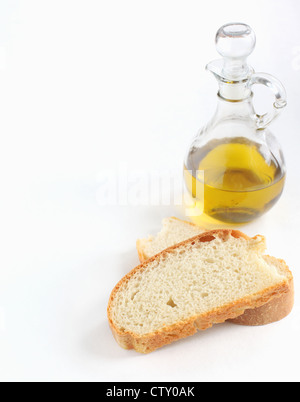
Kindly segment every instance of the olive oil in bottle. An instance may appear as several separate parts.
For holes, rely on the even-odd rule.
[[[221,141],[213,140],[203,148],[197,148],[189,154],[188,164],[184,170],[186,185],[192,197],[198,201],[202,207],[204,213],[223,222],[234,223],[246,223],[260,216],[269,210],[279,198],[283,190],[285,181],[285,173],[273,155],[271,160],[267,162],[264,156],[260,153],[258,144],[249,141],[244,138],[236,138]]]

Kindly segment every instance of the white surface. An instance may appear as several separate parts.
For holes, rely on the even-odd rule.
[[[240,1],[119,0],[93,1],[42,0],[2,1],[0,7],[0,124],[1,212],[0,315],[0,380],[190,381],[299,381],[300,336],[299,261],[300,192],[299,187],[300,5],[298,0],[254,1],[247,7]],[[118,280],[138,263],[135,247],[136,238],[158,231],[162,217],[173,215],[183,217],[182,212],[173,207],[102,207],[99,202],[101,191],[99,180],[104,170],[111,169],[114,176],[126,169],[139,169],[148,172],[168,170],[181,171],[183,157],[193,135],[203,125],[214,110],[216,87],[214,80],[204,70],[206,63],[217,57],[214,47],[214,33],[223,24],[231,21],[242,21],[251,25],[258,35],[257,48],[250,61],[256,70],[274,74],[284,82],[289,96],[289,108],[272,127],[284,149],[288,167],[288,180],[284,195],[277,206],[266,216],[242,229],[249,235],[260,233],[268,236],[268,253],[285,259],[293,271],[296,285],[296,303],[293,313],[283,321],[266,327],[250,328],[224,324],[146,356],[120,349],[111,335],[106,319],[106,306],[110,292]],[[258,100],[258,107],[265,110]]]

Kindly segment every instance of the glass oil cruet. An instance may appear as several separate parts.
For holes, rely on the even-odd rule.
[[[252,29],[246,24],[235,23],[223,26],[217,33],[216,40],[216,48],[222,59],[209,63],[207,69],[213,73],[219,83],[218,102],[217,109],[213,118],[200,132],[193,141],[186,158],[184,169],[185,182],[188,190],[193,199],[201,205],[199,209],[209,216],[223,222],[232,223],[244,223],[252,221],[267,212],[278,201],[284,188],[286,172],[284,158],[279,144],[268,128],[270,124],[287,105],[285,89],[279,81],[271,75],[263,73],[256,73],[247,63],[248,56],[253,52],[256,42],[256,36]],[[257,84],[265,85],[274,93],[275,101],[271,111],[263,115],[257,115],[254,109],[252,87]]]

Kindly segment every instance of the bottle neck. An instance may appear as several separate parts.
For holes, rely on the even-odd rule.
[[[252,93],[250,88],[248,88],[247,83],[248,85],[248,80],[243,81],[245,82],[219,82],[219,93],[220,97],[226,100],[231,101],[241,101],[247,99],[252,96],[251,95]]]
[[[216,114],[220,118],[234,118],[238,117],[243,119],[248,118],[252,119],[255,114],[254,108],[252,100],[253,96],[251,90],[247,95],[249,96],[238,99],[226,99],[220,90],[218,97],[218,105]],[[244,96],[246,95],[244,92]]]

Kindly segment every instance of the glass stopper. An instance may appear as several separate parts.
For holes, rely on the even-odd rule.
[[[221,27],[217,33],[216,38],[216,47],[218,52],[224,59],[223,74],[230,79],[240,79],[247,78],[250,69],[247,63],[247,58],[254,50],[256,43],[256,36],[253,30],[248,25],[240,23],[231,23]]]

